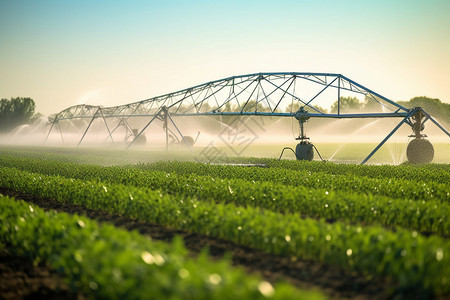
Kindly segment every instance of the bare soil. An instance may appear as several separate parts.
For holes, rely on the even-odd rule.
[[[84,215],[99,222],[109,222],[118,227],[130,230],[136,229],[142,234],[151,236],[155,240],[171,241],[175,235],[180,235],[184,240],[185,245],[194,256],[208,246],[211,258],[222,258],[226,252],[231,254],[233,264],[243,268],[250,273],[258,274],[268,281],[274,283],[281,280],[286,281],[300,288],[319,289],[332,298],[355,299],[376,299],[407,298],[414,299],[418,296],[412,291],[408,291],[408,295],[396,293],[396,285],[387,279],[379,278],[368,278],[357,273],[313,261],[298,259],[265,253],[261,251],[223,240],[182,230],[165,227],[95,210],[87,209],[81,206],[64,204],[50,199],[43,199],[7,190],[0,189],[0,193],[33,203],[47,210],[52,210],[74,214]],[[71,292],[63,282],[62,277],[50,268],[45,266],[34,266],[30,260],[14,256],[4,251],[0,256],[0,299],[84,299],[83,295],[75,292]]]
[[[83,299],[87,299],[81,294],[70,291],[68,286],[63,281],[62,276],[47,266],[43,265],[34,265],[30,259],[16,256],[5,250],[0,252],[0,299],[43,299],[60,300],[64,299],[68,300]]]

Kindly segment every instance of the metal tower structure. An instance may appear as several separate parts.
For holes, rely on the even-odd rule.
[[[280,72],[276,73],[257,73],[224,78],[163,95],[119,106],[108,107],[85,105],[72,106],[58,113],[52,118],[46,141],[52,130],[58,128],[63,139],[63,133],[60,124],[66,122],[72,123],[76,120],[80,121],[85,130],[78,143],[78,147],[88,132],[94,120],[98,119],[102,120],[108,132],[108,138],[114,141],[114,133],[121,126],[125,128],[130,139],[127,148],[141,140],[149,125],[156,120],[163,120],[166,133],[166,148],[169,122],[173,125],[184,143],[190,147],[191,143],[184,137],[173,119],[179,116],[191,117],[206,116],[265,116],[294,118],[298,120],[301,132],[295,153],[297,158],[311,160],[312,145],[304,133],[304,123],[311,118],[332,118],[336,119],[355,118],[399,118],[399,122],[395,127],[361,163],[365,164],[381,146],[405,123],[413,129],[414,146],[408,145],[408,160],[415,162],[428,162],[432,160],[434,149],[422,133],[425,122],[430,121],[450,137],[450,133],[431,116],[420,107],[409,109],[340,74],[296,72]],[[358,112],[348,111],[342,101],[342,96],[359,96],[363,96],[368,103],[372,103],[370,111]],[[141,118],[149,121],[138,133],[128,124],[131,118]],[[337,107],[332,113],[324,112],[321,106],[327,106],[337,101]]]

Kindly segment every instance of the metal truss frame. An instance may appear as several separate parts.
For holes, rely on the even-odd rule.
[[[426,117],[425,121],[430,120],[450,137],[449,133],[434,119],[420,108],[408,109],[341,74],[329,73],[285,72],[276,73],[257,73],[230,77],[208,82],[185,89],[140,101],[118,106],[108,107],[85,105],[78,105],[67,108],[54,116],[45,142],[54,127],[58,125],[62,139],[64,137],[59,123],[66,120],[81,119],[90,120],[78,144],[80,145],[95,119],[102,119],[109,134],[108,138],[114,141],[113,135],[119,124],[112,131],[106,120],[115,119],[129,126],[125,121],[129,118],[151,118],[148,123],[128,145],[127,149],[133,144],[137,137],[141,135],[155,119],[165,120],[165,126],[168,119],[173,124],[185,143],[188,144],[171,117],[184,116],[255,116],[296,117],[297,111],[293,111],[294,103],[303,111],[307,111],[310,118],[402,118],[401,122],[393,130],[369,155],[362,163],[366,162],[389,138],[404,123],[413,126],[410,117],[420,109]],[[343,109],[341,97],[342,93],[349,93],[363,95],[367,101],[373,101],[383,112],[361,113],[349,113]],[[337,102],[337,112],[331,113],[323,112],[317,104],[320,98],[330,97],[330,91]],[[291,103],[291,112],[282,112],[281,108]],[[305,86],[309,87],[314,92],[305,93]]]

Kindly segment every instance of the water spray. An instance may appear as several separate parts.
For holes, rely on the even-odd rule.
[[[295,150],[287,147],[283,149],[280,159],[286,149],[290,149],[298,160],[314,160],[314,149],[321,159],[320,153],[305,134],[305,123],[311,118],[352,119],[374,119],[397,118],[401,120],[360,164],[365,164],[392,136],[402,125],[407,124],[413,129],[412,139],[407,147],[407,158],[410,163],[430,163],[434,156],[434,148],[423,133],[425,122],[430,121],[450,137],[450,133],[431,116],[420,107],[409,109],[350,79],[342,74],[301,72],[268,72],[233,76],[212,81],[163,95],[119,106],[109,107],[86,105],[78,105],[70,107],[58,113],[49,121],[49,129],[45,141],[54,129],[58,135],[58,129],[63,141],[63,132],[60,123],[84,120],[89,124],[84,129],[78,144],[79,146],[95,119],[99,119],[110,140],[114,143],[113,133],[116,129],[110,130],[111,125],[121,123],[116,120],[141,119],[148,123],[136,134],[130,127],[133,140],[127,143],[126,149],[133,145],[155,120],[163,121],[167,148],[169,132],[169,121],[175,129],[172,134],[192,151],[193,138],[187,138],[181,132],[174,119],[178,117],[225,116],[287,117],[298,119],[301,134],[295,139],[299,141]],[[366,98],[381,105],[383,112],[346,112],[341,93],[353,95],[362,95]],[[320,108],[320,99],[329,99],[330,96],[337,100],[337,112],[329,113]],[[295,112],[281,112],[287,103],[298,104],[301,108]],[[306,86],[299,91],[295,89],[296,81]],[[311,95],[308,91],[315,91]],[[263,91],[261,97],[259,91]]]

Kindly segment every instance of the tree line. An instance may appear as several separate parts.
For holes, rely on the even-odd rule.
[[[16,97],[18,98],[4,99],[4,98],[0,100],[0,132],[5,133],[10,131],[20,125],[27,124],[31,123],[41,116],[40,114],[35,112],[35,103],[33,99],[28,97]]]
[[[42,115],[35,112],[35,103],[33,99],[28,97],[16,97],[18,98],[4,99],[0,99],[0,132],[4,133],[12,130],[18,126],[32,123]],[[446,125],[450,125],[450,104],[441,102],[439,99],[422,96],[413,98],[408,101],[398,101],[397,103],[407,108],[421,107],[431,115]],[[340,97],[339,108],[341,112],[368,112],[381,107],[376,98],[370,98],[366,96],[365,101],[361,101],[355,97]],[[254,100],[249,100],[242,111],[271,111],[268,107],[264,106],[261,102],[258,103]],[[285,112],[295,112],[301,107],[297,101],[288,105]],[[232,107],[228,102],[222,111],[228,112],[241,110],[237,107]],[[337,113],[338,109],[338,100],[331,107],[329,113]],[[206,102],[201,110],[204,111],[209,111],[212,109]],[[316,105],[317,110],[327,113],[328,110]]]

